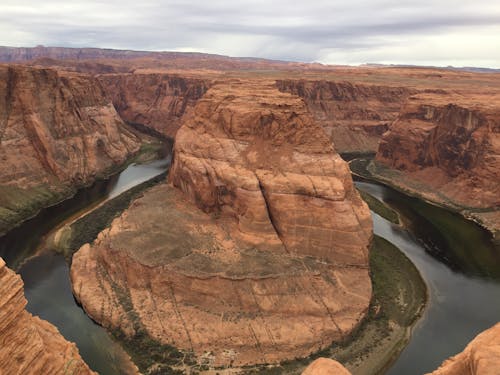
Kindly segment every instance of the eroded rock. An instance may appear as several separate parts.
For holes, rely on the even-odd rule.
[[[6,267],[5,262],[0,257],[0,374],[66,374],[70,373],[79,374],[94,374],[81,358],[75,344],[66,341],[52,324],[33,316],[25,310],[27,302],[24,295],[22,278]]]
[[[478,335],[463,351],[455,356],[448,359],[436,370],[428,375],[497,375],[500,371],[500,322],[494,326]]]
[[[157,341],[193,352],[198,361],[220,366],[276,362],[304,356],[343,338],[357,326],[367,311],[371,296],[367,247],[371,238],[371,220],[368,208],[354,189],[347,165],[336,153],[321,127],[315,124],[301,99],[278,91],[273,83],[235,80],[216,84],[203,97],[178,132],[170,178],[173,186],[161,185],[150,190],[137,200],[91,245],[85,245],[74,256],[71,271],[74,293],[90,316],[107,327],[121,330],[130,336],[143,331]]]

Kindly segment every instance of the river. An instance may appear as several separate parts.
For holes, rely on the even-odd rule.
[[[494,247],[487,233],[474,224],[452,213],[406,196],[392,189],[374,183],[357,181],[356,186],[394,208],[404,220],[405,228],[392,224],[373,212],[375,233],[396,245],[410,258],[422,274],[429,291],[429,302],[423,316],[415,327],[410,342],[387,373],[393,375],[422,374],[437,368],[444,359],[461,351],[474,336],[500,320],[500,249]],[[171,160],[165,159],[146,164],[133,165],[106,181],[96,182],[93,186],[81,190],[72,198],[56,206],[44,210],[37,216],[0,238],[0,256],[4,258],[8,266],[19,272],[24,280],[28,311],[55,324],[65,338],[76,343],[83,358],[92,369],[104,374],[120,374],[124,372],[125,354],[122,349],[103,328],[94,323],[76,303],[71,292],[68,264],[62,255],[48,249],[39,249],[47,235],[62,223],[117,195],[126,190],[167,170]]]
[[[101,203],[116,196],[129,189],[166,171],[170,164],[170,157],[145,164],[130,165],[120,173],[104,181],[98,181],[91,186],[81,190],[72,198],[42,211],[39,215],[16,228],[0,239],[0,257],[4,258],[8,266],[16,270],[24,280],[28,311],[54,324],[66,339],[76,343],[82,357],[91,368],[103,375],[120,375],[130,370],[126,354],[119,344],[109,335],[105,329],[93,322],[76,302],[72,294],[69,273],[69,266],[64,256],[48,248],[40,248],[39,244],[44,242],[44,238],[55,228],[72,217],[78,216]],[[35,252],[40,255],[32,256]]]
[[[500,250],[494,246],[488,234],[476,225],[458,215],[407,196],[385,186],[366,182],[356,182],[357,187],[393,207],[404,219],[406,229],[393,224],[373,212],[374,233],[393,243],[410,258],[420,272],[428,288],[429,300],[425,313],[414,328],[410,342],[386,374],[393,375],[418,375],[433,371],[447,358],[458,353],[479,333],[500,321]]]

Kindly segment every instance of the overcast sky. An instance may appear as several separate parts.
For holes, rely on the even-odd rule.
[[[500,0],[413,0],[309,0],[305,1],[259,0],[134,0],[90,0],[82,1],[60,0],[0,0],[0,45],[15,46],[36,46],[98,47],[124,49],[196,51],[237,56],[250,56],[309,62],[316,61],[332,64],[390,63],[429,65],[479,66],[500,68]]]

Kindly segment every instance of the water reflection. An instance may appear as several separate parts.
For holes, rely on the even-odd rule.
[[[440,365],[443,360],[459,352],[479,333],[500,321],[500,287],[499,272],[500,252],[482,229],[456,215],[451,214],[441,209],[407,197],[391,189],[371,183],[357,182],[356,186],[389,204],[405,217],[405,224],[409,224],[408,231],[392,224],[373,212],[374,232],[390,241],[398,247],[409,257],[419,270],[428,286],[430,297],[429,304],[423,317],[415,328],[411,340],[401,355],[387,373],[392,375],[407,374],[421,374],[432,371]]]

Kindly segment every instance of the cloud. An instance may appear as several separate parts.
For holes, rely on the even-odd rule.
[[[282,0],[267,1],[259,0],[214,0],[207,2],[188,0],[152,1],[105,1],[99,0],[77,1],[48,0],[41,2],[30,0],[3,0],[0,5],[0,44],[19,46],[47,45],[79,47],[87,46],[147,50],[186,50],[226,54],[234,56],[251,56],[290,60],[315,61],[340,64],[345,63],[379,62],[448,65],[485,65],[500,68],[500,53],[496,52],[500,43],[500,4],[496,1],[443,0],[439,1],[352,0],[343,2],[318,0],[294,3]]]

